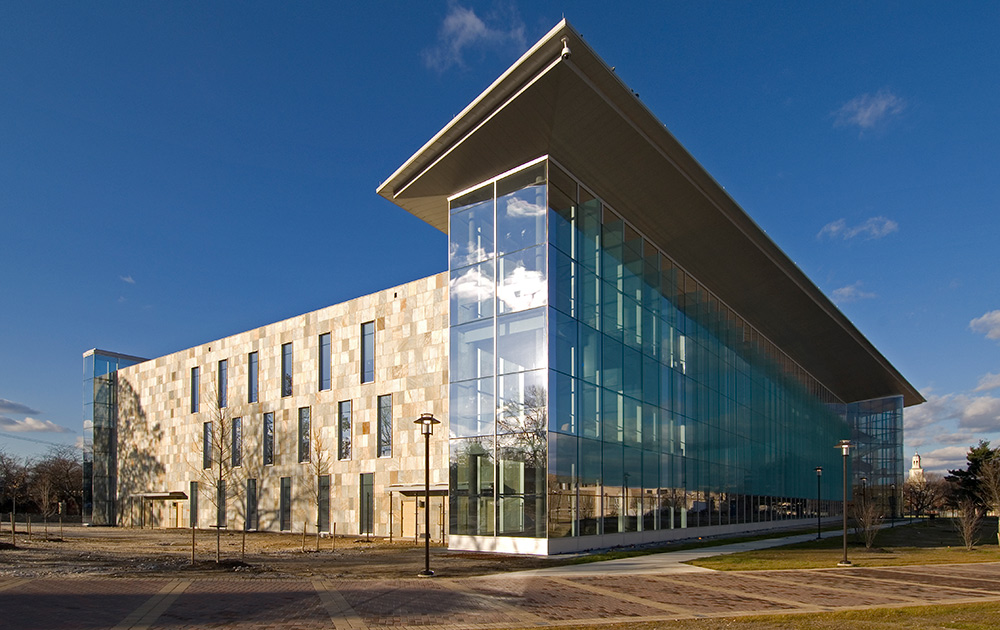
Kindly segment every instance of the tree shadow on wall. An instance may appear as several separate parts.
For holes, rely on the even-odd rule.
[[[159,422],[151,423],[132,384],[120,377],[117,381],[117,525],[130,525],[128,517],[131,513],[139,524],[142,511],[132,512],[142,503],[132,497],[138,493],[168,490],[185,490],[181,488],[166,488],[165,465],[160,461],[163,430]],[[156,510],[147,510],[147,519],[154,520],[144,525],[157,526],[159,516]]]

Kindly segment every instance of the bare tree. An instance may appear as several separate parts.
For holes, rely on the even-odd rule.
[[[209,412],[211,418],[200,427],[201,435],[196,437],[196,443],[202,453],[202,464],[201,477],[209,491],[210,501],[216,511],[216,562],[221,562],[221,531],[226,525],[226,512],[229,494],[238,494],[239,489],[232,486],[237,468],[233,466],[233,441],[232,421],[228,407],[224,406],[219,396],[214,396]]]
[[[16,513],[18,501],[24,504],[28,498],[28,487],[29,469],[27,461],[0,450],[0,498],[2,503],[9,503],[12,516]]]
[[[316,509],[316,550],[319,551],[322,519],[319,507],[322,499],[321,494],[320,480],[324,475],[328,475],[332,458],[326,442],[322,434],[322,427],[311,417],[309,431],[309,465],[314,482],[311,493]],[[326,509],[329,515],[329,502]],[[329,485],[326,491],[329,492]]]
[[[963,543],[967,551],[971,551],[978,540],[979,530],[983,516],[979,506],[970,498],[963,498],[958,501],[958,508],[956,511],[955,525],[963,541]]]
[[[941,475],[934,473],[926,473],[922,476],[905,480],[902,489],[904,501],[911,514],[919,517],[932,510],[940,509],[944,502],[947,491],[947,484]]]
[[[30,467],[29,492],[42,514],[47,517],[56,513],[58,504],[62,502],[77,505],[82,498],[82,465],[78,451],[71,446],[51,447],[45,457],[37,461]]]
[[[981,466],[979,477],[980,485],[980,493],[983,503],[1000,517],[1000,457],[995,456]],[[998,545],[1000,545],[1000,518],[998,518],[998,529],[997,533]]]
[[[853,505],[855,524],[865,544],[866,549],[871,549],[872,546],[884,520],[884,514],[876,501],[863,492],[856,500]]]

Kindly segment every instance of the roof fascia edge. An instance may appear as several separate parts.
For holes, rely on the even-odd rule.
[[[806,275],[766,234],[762,228],[739,205],[708,171],[680,143],[641,100],[634,98],[642,113],[653,122],[657,130],[665,134],[679,146],[695,168],[714,185],[711,193],[721,194],[727,203],[737,209],[739,218],[749,222],[755,230],[750,232],[734,218],[733,214],[690,174],[688,169],[667,154],[662,143],[655,141],[600,88],[570,59],[567,64],[593,91],[643,138],[670,164],[749,241],[788,278],[843,330],[870,356],[898,381],[904,390],[909,389],[917,400],[924,401],[922,396],[882,354]],[[631,90],[618,75],[611,70],[600,56],[594,53],[594,57],[615,80],[623,93],[632,94]]]
[[[397,197],[405,192],[405,190],[438,164],[442,160],[459,147],[469,138],[501,112],[524,92],[547,74],[557,65],[565,60],[558,56],[506,98],[470,129],[466,130],[458,139],[451,142],[444,151],[440,152],[433,160],[418,173],[412,176],[399,188],[393,190],[393,198]]]
[[[455,128],[489,96],[495,90],[509,79],[523,64],[564,30],[575,31],[564,18],[526,52],[475,99],[470,103],[383,182],[377,189],[377,193],[384,197],[386,187],[399,178],[437,143]],[[396,197],[400,191],[411,184],[416,177],[411,177],[405,184],[392,192],[391,196]]]

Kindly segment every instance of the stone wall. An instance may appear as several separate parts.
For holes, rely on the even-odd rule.
[[[227,528],[243,529],[246,507],[246,479],[257,479],[259,530],[279,530],[280,478],[291,478],[291,531],[315,531],[317,520],[317,475],[328,474],[331,482],[330,519],[339,534],[359,533],[361,473],[374,473],[374,535],[383,536],[402,534],[404,517],[414,510],[412,498],[407,505],[398,492],[406,486],[424,485],[424,443],[414,419],[429,411],[442,421],[431,440],[431,484],[448,487],[448,288],[446,272],[121,369],[118,381],[118,524],[129,526],[187,527],[190,518],[188,501],[155,501],[140,508],[139,493],[189,491],[193,480],[198,482],[198,525],[205,528],[216,524],[215,486],[219,475],[217,446],[212,469],[203,469],[203,423],[213,421],[213,432],[229,443],[232,418],[242,418],[242,464],[237,467],[225,466]],[[377,457],[377,397],[392,394],[392,456]],[[375,321],[375,382],[361,384],[361,324]],[[352,401],[352,452],[350,460],[338,461],[338,402]],[[310,462],[298,462],[298,409],[309,407],[312,429]],[[331,332],[331,389],[319,392],[319,335]],[[266,412],[274,412],[275,437],[273,466],[262,464],[263,417]],[[281,347],[291,342],[294,368],[292,396],[281,396]],[[258,352],[259,392],[257,403],[248,403],[248,354]],[[221,410],[216,402],[218,361],[228,360],[228,405]],[[200,403],[198,412],[191,413],[191,369],[200,367]],[[434,509],[431,532],[435,539],[441,534],[440,509]],[[222,445],[223,460],[230,458],[229,445]]]

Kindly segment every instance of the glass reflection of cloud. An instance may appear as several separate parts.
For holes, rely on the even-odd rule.
[[[451,266],[453,269],[483,261],[489,259],[490,255],[484,247],[470,247],[461,252],[459,247],[455,246],[453,250],[450,254]]]
[[[541,271],[527,270],[524,266],[520,265],[505,275],[497,292],[497,297],[505,307],[502,311],[509,312],[518,311],[544,305],[547,297],[547,285],[545,276]]]
[[[507,215],[511,217],[535,217],[544,215],[545,211],[545,207],[540,204],[530,202],[526,200],[514,197],[507,202]]]
[[[492,278],[482,273],[481,269],[477,266],[471,268],[450,280],[450,291],[458,297],[471,301],[481,301],[489,298],[492,292]]]

